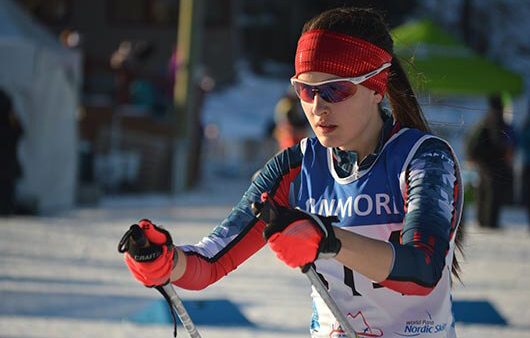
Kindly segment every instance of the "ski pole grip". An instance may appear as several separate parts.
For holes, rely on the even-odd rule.
[[[145,247],[149,246],[149,242],[146,237],[142,229],[136,224],[135,224],[131,227],[132,233],[131,231],[131,236],[134,242],[140,247]]]

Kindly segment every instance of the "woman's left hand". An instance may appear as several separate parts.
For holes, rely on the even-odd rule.
[[[254,203],[253,208],[260,219],[267,223],[263,233],[265,239],[278,258],[291,267],[302,267],[313,262],[319,258],[332,258],[338,253],[341,247],[341,242],[337,239],[333,230],[332,222],[338,222],[337,216],[327,217],[310,214],[297,209],[292,209],[283,207],[276,205],[272,199],[267,198],[261,203]]]

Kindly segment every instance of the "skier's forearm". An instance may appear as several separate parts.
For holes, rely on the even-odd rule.
[[[394,257],[393,250],[390,244],[386,242],[370,238],[335,227],[335,233],[342,243],[342,248],[335,258],[344,265],[362,274],[366,277],[376,282],[385,281],[391,270]]]
[[[186,269],[187,264],[187,260],[186,256],[183,251],[179,248],[175,246],[175,261],[174,263],[175,265],[173,269],[170,277],[170,281],[172,282],[177,280],[181,278],[184,273]]]

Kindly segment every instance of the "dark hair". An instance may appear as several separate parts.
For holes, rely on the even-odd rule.
[[[428,125],[409,80],[399,60],[393,52],[393,40],[383,17],[379,12],[370,8],[348,8],[337,8],[326,11],[311,19],[304,25],[302,33],[314,29],[320,29],[344,34],[366,40],[393,55],[387,89],[387,95],[395,120],[399,122],[401,126],[415,128],[424,131],[429,131]],[[454,243],[462,254],[462,230],[459,226]],[[455,277],[459,279],[460,266],[456,254],[453,260],[452,272]]]
[[[390,35],[389,30],[381,14],[375,10],[368,8],[336,8],[324,12],[307,22],[304,26],[302,32],[315,29],[321,29],[344,34],[363,39],[381,48],[393,56],[391,65],[387,90],[388,99],[392,109],[392,113],[395,119],[401,126],[416,128],[425,131],[430,131],[415,94],[405,73],[398,59],[393,52],[393,41]]]

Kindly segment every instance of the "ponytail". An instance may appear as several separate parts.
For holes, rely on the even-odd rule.
[[[392,108],[394,119],[400,123],[402,127],[408,127],[417,129],[428,132],[430,130],[409,80],[399,61],[394,54],[391,64],[387,90],[388,98],[390,104]]]

